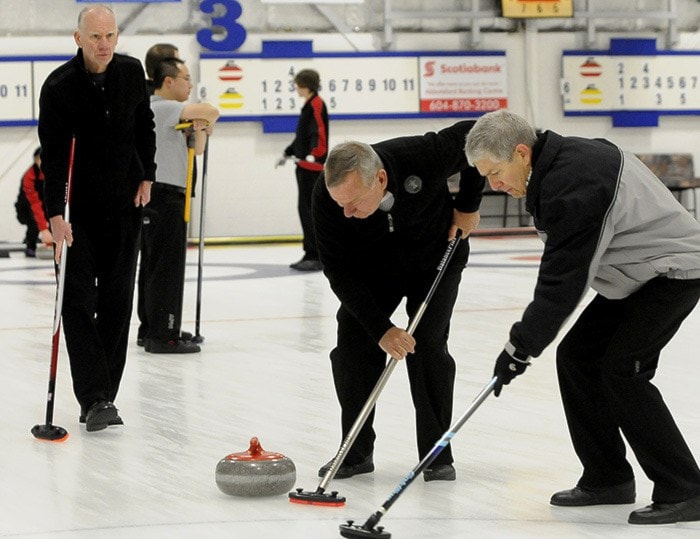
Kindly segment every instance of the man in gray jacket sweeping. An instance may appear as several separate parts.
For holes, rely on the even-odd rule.
[[[700,226],[641,161],[606,140],[565,137],[550,131],[538,135],[521,116],[502,110],[481,116],[467,137],[467,159],[486,177],[492,188],[522,199],[545,245],[533,299],[518,322],[512,326],[509,339],[495,364],[496,395],[551,343],[590,287],[598,293],[584,310],[557,347],[557,369],[562,399],[572,441],[584,470],[575,488],[553,494],[550,503],[559,506],[580,506],[635,503],[634,471],[625,456],[624,435],[646,475],[654,482],[652,504],[629,514],[630,524],[658,524],[700,520],[700,470],[652,379],[657,369],[660,353],[700,299]]]

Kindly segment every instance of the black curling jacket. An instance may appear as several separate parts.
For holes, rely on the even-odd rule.
[[[79,48],[76,56],[52,72],[43,84],[40,95],[39,136],[42,148],[42,167],[45,177],[45,201],[48,218],[63,214],[71,137],[75,133],[76,145],[70,201],[71,221],[82,222],[117,214],[134,208],[133,201],[140,183],[145,180],[155,181],[155,143],[154,124],[142,66],[138,60],[124,55],[115,54],[106,71],[104,90],[93,84],[85,68],[82,52]]]
[[[388,190],[395,196],[395,202],[389,213],[380,209],[365,219],[346,218],[341,207],[331,198],[323,179],[317,181],[313,195],[313,215],[320,260],[332,289],[341,302],[377,341],[393,325],[388,315],[379,308],[373,293],[385,279],[403,279],[409,275],[434,270],[438,266],[447,246],[447,235],[453,220],[453,208],[466,213],[479,210],[484,180],[475,168],[468,166],[464,150],[466,136],[474,121],[462,121],[438,132],[430,132],[421,136],[400,137],[371,145],[381,159],[388,176]],[[447,177],[460,173],[460,189],[454,200],[449,192]],[[468,252],[467,243],[463,242],[451,263],[465,263]]]
[[[317,93],[313,93],[305,103],[301,110],[295,134],[295,138],[285,150],[285,155],[298,157],[297,166],[310,171],[322,171],[328,152],[328,143],[329,121],[326,105]],[[313,157],[313,161],[306,158]]]

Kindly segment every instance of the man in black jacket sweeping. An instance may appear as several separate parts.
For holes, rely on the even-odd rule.
[[[415,408],[419,457],[423,458],[451,424],[455,363],[447,348],[450,319],[469,251],[467,240],[459,245],[434,296],[413,336],[393,324],[390,317],[405,296],[408,315],[412,317],[428,292],[447,243],[460,228],[465,236],[477,227],[484,179],[467,163],[463,149],[467,134],[474,122],[462,121],[438,132],[389,140],[371,146],[358,142],[345,142],[334,147],[327,160],[322,181],[317,182],[313,196],[313,215],[319,253],[324,272],[341,304],[337,314],[338,326],[337,346],[330,354],[335,387],[342,410],[342,431],[346,437],[385,367],[386,353],[397,359],[405,359]],[[374,471],[373,452],[375,434],[372,426],[373,410],[335,476],[339,479]],[[455,480],[452,452],[447,446],[424,473],[424,480]],[[460,189],[454,201],[448,190],[447,177],[460,173]],[[319,470],[319,476],[324,476],[329,468],[330,462]]]
[[[142,66],[137,59],[115,53],[118,31],[114,13],[105,5],[93,5],[81,10],[74,38],[79,48],[76,56],[51,73],[42,87],[40,98],[39,134],[42,148],[42,166],[45,176],[45,204],[58,254],[64,240],[70,245],[66,262],[64,299],[62,314],[64,333],[70,361],[74,392],[81,408],[81,418],[89,432],[123,423],[114,404],[125,364],[131,313],[141,213],[140,207],[150,201],[150,186],[155,174],[155,143],[154,124]],[[72,188],[70,195],[70,224],[63,219],[70,145],[73,135],[76,141]]]

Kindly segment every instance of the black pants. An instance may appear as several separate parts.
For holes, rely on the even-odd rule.
[[[408,356],[405,363],[407,369],[413,403],[415,409],[418,456],[422,459],[449,428],[452,416],[455,363],[447,348],[450,320],[458,292],[459,285],[468,254],[468,244],[463,242],[453,258],[414,333],[416,341],[415,353]],[[342,306],[337,313],[338,329],[337,347],[330,354],[336,391],[341,407],[342,434],[345,439],[386,366],[386,355],[353,315]],[[396,309],[403,297],[407,298],[406,309],[411,318],[424,300],[436,275],[435,271],[411,274],[402,279],[378,278],[374,297],[380,306],[389,316]],[[376,436],[372,426],[374,415],[373,409],[344,460],[348,464],[356,464],[372,455]],[[449,444],[435,459],[434,464],[448,464],[454,462]]]
[[[142,246],[139,279],[139,292],[138,311],[141,322],[138,334],[142,337],[162,341],[174,340],[178,338],[181,330],[186,254],[186,224],[184,220],[185,191],[157,183],[153,184],[151,201],[143,210]]]
[[[74,392],[84,414],[91,404],[99,400],[115,401],[125,365],[133,297],[138,240],[141,210],[134,209],[126,214],[86,224],[76,221],[72,222],[73,242],[67,253],[62,321],[70,363]]]
[[[26,226],[26,230],[25,237],[23,242],[27,249],[36,250],[38,239],[39,230],[31,209],[27,206],[18,207],[16,213],[19,223]]]
[[[39,232],[38,227],[32,216],[26,224],[26,232],[23,244],[24,243],[27,249],[36,250],[38,239]]]
[[[651,382],[657,369],[660,353],[698,302],[700,295],[700,280],[688,281],[658,278],[647,283],[637,292],[622,300],[608,300],[599,295],[589,304],[557,348],[557,366],[561,393],[572,442],[584,469],[578,485],[589,487],[609,486],[632,480],[634,472],[625,457],[624,435],[645,473],[654,483],[652,501],[659,503],[674,503],[700,494],[700,471],[659,391]]]
[[[305,253],[304,257],[308,259],[318,259],[318,250],[316,244],[316,240],[312,217],[312,194],[315,183],[321,172],[307,170],[297,166],[296,169],[296,177],[298,188],[298,202],[297,206],[302,228],[303,236],[303,248]]]

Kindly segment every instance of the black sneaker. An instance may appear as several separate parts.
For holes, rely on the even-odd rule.
[[[147,352],[161,354],[180,354],[197,353],[201,351],[200,346],[194,343],[180,339],[165,341],[160,341],[152,339],[146,339],[144,350]]]
[[[137,340],[136,342],[138,347],[144,347],[145,345],[146,338],[142,336],[137,336]]]
[[[369,473],[374,471],[374,466],[372,458],[371,456],[362,462],[354,465],[344,463],[339,466],[334,477],[336,479],[340,479],[349,478],[361,474]],[[325,477],[333,462],[333,459],[320,468],[318,472],[318,477]]]
[[[112,402],[104,401],[98,401],[91,405],[86,414],[86,430],[89,432],[99,431],[107,428],[110,422],[115,420],[118,416],[118,411]]]
[[[434,465],[425,469],[423,472],[423,477],[426,482],[438,480],[443,481],[454,481],[456,478],[456,472],[452,464],[443,464],[441,465]]]

